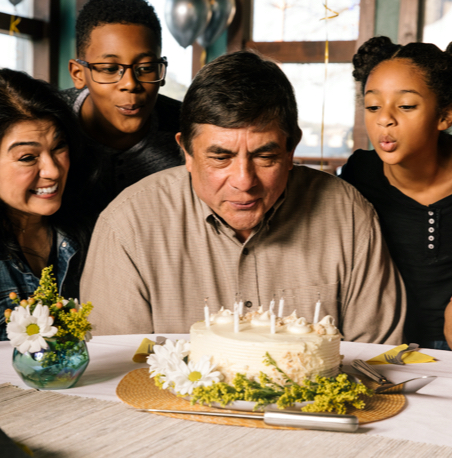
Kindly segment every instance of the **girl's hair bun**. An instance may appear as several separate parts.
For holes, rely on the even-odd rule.
[[[445,51],[448,54],[452,56],[452,42],[450,42]]]
[[[354,68],[353,75],[356,81],[360,82],[362,86],[362,93],[364,94],[365,86],[370,73],[383,61],[394,59],[406,59],[411,64],[420,69],[425,78],[425,81],[428,86],[436,95],[438,108],[441,111],[449,107],[452,103],[452,43],[450,43],[445,52],[444,52],[435,45],[430,43],[413,42],[404,46],[395,44],[387,37],[381,36],[371,38],[361,46],[353,58],[353,62]]]
[[[354,65],[353,77],[364,86],[371,71],[380,63],[391,58],[402,46],[392,43],[391,39],[385,36],[372,37],[359,48],[357,53],[353,56],[353,67]]]

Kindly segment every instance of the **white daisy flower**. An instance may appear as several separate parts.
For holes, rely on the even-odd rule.
[[[159,347],[163,347],[167,349],[170,353],[174,353],[175,354],[181,359],[182,359],[188,355],[190,351],[190,342],[187,341],[183,339],[177,340],[174,344],[174,342],[168,339],[167,339],[164,345]],[[154,349],[155,351],[155,346]]]
[[[209,386],[214,382],[219,382],[222,378],[222,374],[218,371],[212,372],[216,366],[210,363],[210,356],[205,355],[196,363],[191,361],[187,364],[181,360],[177,366],[176,370],[166,375],[170,380],[174,382],[174,390],[181,395],[189,394],[193,394],[193,389],[199,386]]]
[[[169,365],[177,364],[177,362],[183,360],[183,358],[189,354],[190,348],[190,343],[182,339],[177,341],[175,345],[171,340],[167,339],[164,345],[154,345],[153,350],[154,354],[148,355],[147,362],[150,366],[150,372],[152,377],[158,374],[164,374],[170,370]]]
[[[54,320],[49,315],[49,308],[43,305],[39,301],[31,315],[29,305],[25,308],[21,306],[16,308],[11,314],[10,321],[7,326],[7,333],[12,345],[23,354],[26,352],[34,353],[42,349],[48,349],[48,344],[43,337],[52,337],[58,332],[58,328],[52,326]]]
[[[172,382],[171,378],[168,377],[168,374],[175,371],[178,364],[183,360],[174,353],[169,353],[166,349],[161,346],[154,346],[154,354],[148,355],[147,362],[150,366],[149,370],[151,378],[160,375],[160,380],[163,384],[162,388],[165,389],[171,386]]]

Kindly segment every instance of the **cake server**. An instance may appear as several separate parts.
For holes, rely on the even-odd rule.
[[[390,394],[395,392],[400,393],[412,393],[417,391],[437,378],[436,376],[423,376],[407,380],[403,382],[395,383],[391,382],[365,362],[362,360],[356,359],[351,363],[352,367],[367,376],[381,385],[375,389],[376,394],[385,393]]]
[[[212,416],[227,417],[247,419],[262,420],[268,425],[300,428],[307,429],[346,432],[353,432],[357,430],[359,425],[358,418],[353,415],[342,415],[330,413],[315,413],[295,411],[266,410],[263,414],[250,414],[197,411],[164,410],[160,409],[138,409],[136,410],[148,412]]]
[[[395,384],[386,384],[376,388],[375,391],[376,394],[407,393],[413,393],[430,383],[438,377],[436,376],[423,376],[419,377]]]

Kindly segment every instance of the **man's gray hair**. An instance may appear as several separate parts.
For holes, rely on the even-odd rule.
[[[192,155],[191,144],[199,124],[209,124],[224,128],[239,128],[251,126],[255,126],[259,129],[264,129],[275,122],[287,136],[287,151],[291,151],[301,139],[301,131],[298,125],[298,111],[293,89],[287,77],[275,62],[264,58],[254,52],[246,51],[240,51],[219,57],[202,68],[195,77],[184,99],[181,114],[181,138],[182,144],[188,153]]]

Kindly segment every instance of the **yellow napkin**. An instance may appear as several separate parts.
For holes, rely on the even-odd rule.
[[[426,355],[417,351],[413,351],[402,355],[402,359],[405,364],[425,363],[430,362],[435,362],[436,359],[428,355]],[[395,356],[400,351],[405,349],[409,346],[405,344],[398,346],[367,361],[366,362],[371,365],[384,364],[390,364],[385,359],[385,355],[391,356]]]
[[[145,363],[147,359],[147,358],[152,351],[155,344],[155,342],[150,340],[146,338],[144,338],[139,347],[136,351],[135,354],[132,358],[134,362],[139,363]]]

